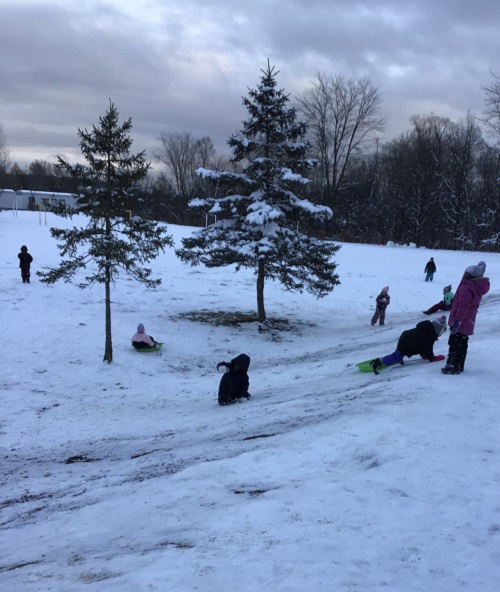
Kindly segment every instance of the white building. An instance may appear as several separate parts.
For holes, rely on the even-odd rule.
[[[75,199],[73,194],[69,193],[64,193],[41,191],[22,190],[0,189],[0,209],[36,210],[44,210],[43,200],[49,200],[49,202],[54,203],[59,200],[64,201],[68,206],[75,206]]]

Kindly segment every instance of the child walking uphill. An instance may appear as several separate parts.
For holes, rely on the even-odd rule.
[[[28,252],[28,248],[24,245],[23,245],[18,256],[20,262],[19,266],[21,270],[21,275],[23,283],[30,283],[30,266],[33,260],[32,256]]]
[[[376,309],[374,314],[371,320],[371,325],[374,326],[379,319],[379,325],[384,325],[385,321],[385,314],[387,306],[390,304],[389,287],[387,286],[382,289],[381,293],[377,296],[376,301]]]
[[[221,362],[217,364],[217,371],[221,367],[226,367],[226,372],[221,379],[219,387],[218,398],[219,405],[227,405],[233,403],[237,400],[243,398],[249,400],[252,396],[248,393],[249,383],[249,378],[247,373],[250,363],[250,357],[245,354],[240,354],[229,362]]]
[[[428,281],[432,282],[434,274],[437,270],[437,268],[433,257],[431,257],[429,261],[427,263],[425,267],[424,271],[426,274],[425,281],[427,282]]]
[[[450,327],[450,336],[448,341],[449,349],[446,365],[442,369],[443,374],[459,374],[464,371],[464,365],[467,354],[469,337],[473,334],[476,316],[482,296],[488,292],[490,288],[489,278],[483,276],[486,266],[483,261],[478,264],[467,267],[456,293],[452,306],[448,323]]]
[[[444,360],[444,355],[435,356],[433,350],[434,344],[442,333],[446,330],[446,317],[443,316],[433,321],[426,320],[418,323],[414,329],[403,331],[398,341],[396,350],[391,354],[371,361],[370,364],[375,374],[379,374],[378,370],[383,366],[393,365],[397,363],[404,365],[404,357],[411,357],[415,355],[419,355],[425,360],[432,362]]]

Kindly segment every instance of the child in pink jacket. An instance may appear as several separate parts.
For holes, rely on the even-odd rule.
[[[137,332],[132,336],[131,341],[134,348],[139,349],[151,348],[156,346],[156,343],[152,336],[146,335],[144,326],[141,322],[137,327]]]
[[[442,369],[443,374],[459,374],[464,371],[464,365],[467,353],[469,337],[474,333],[475,320],[481,299],[490,289],[490,283],[489,278],[483,276],[486,266],[483,261],[478,264],[467,267],[454,298],[448,322],[450,329],[450,336],[448,341],[449,351],[446,364]]]

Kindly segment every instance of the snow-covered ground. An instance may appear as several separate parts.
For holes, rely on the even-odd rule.
[[[33,273],[60,260],[55,241],[49,237],[49,227],[72,223],[47,214],[47,222],[35,212],[0,212],[0,247],[1,391],[0,590],[7,592],[265,591],[292,592],[324,590],[354,592],[498,592],[500,585],[500,402],[499,389],[500,255],[426,250],[413,248],[344,244],[336,257],[342,284],[324,299],[284,292],[277,283],[265,285],[267,316],[288,320],[287,331],[259,333],[254,324],[231,326],[191,320],[189,312],[210,320],[217,311],[253,313],[256,308],[255,280],[251,272],[188,266],[177,260],[171,249],[152,264],[164,283],[152,292],[123,277],[112,289],[114,363],[104,364],[104,288],[82,290],[70,284],[42,285]],[[446,377],[440,370],[443,364],[417,361],[385,370],[378,376],[358,372],[354,363],[393,351],[400,333],[425,318],[421,311],[439,300],[446,283],[456,288],[466,266],[485,260],[492,285],[480,308],[464,374]],[[220,376],[214,366],[241,353],[250,354],[250,400],[221,408],[215,400]],[[129,341],[140,321],[156,339],[166,341],[162,356],[135,353]],[[387,284],[392,298],[385,327],[369,326],[376,295]],[[32,284],[22,284],[16,255],[25,243],[34,257]],[[431,254],[439,267],[433,283],[424,283],[424,267]],[[177,244],[191,229],[169,226]],[[447,333],[436,345],[435,353],[447,353]]]

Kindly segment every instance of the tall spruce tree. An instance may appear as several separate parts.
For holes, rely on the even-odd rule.
[[[143,152],[134,155],[130,153],[132,142],[129,133],[132,127],[131,118],[119,125],[118,120],[119,114],[112,101],[105,116],[99,118],[99,127],[94,126],[91,131],[78,129],[81,150],[87,164],[72,165],[59,157],[57,166],[79,182],[81,190],[75,197],[75,207],[69,207],[60,202],[50,207],[51,211],[66,218],[79,214],[86,215],[86,227],[68,229],[50,228],[51,236],[61,241],[58,245],[62,259],[58,267],[45,272],[38,272],[42,282],[52,284],[61,279],[70,283],[80,271],[85,270],[86,276],[78,282],[83,289],[96,283],[105,284],[105,349],[103,361],[111,363],[113,358],[111,322],[111,285],[122,271],[148,288],[157,287],[162,279],[153,279],[151,269],[141,266],[157,257],[158,253],[167,246],[173,246],[173,240],[163,225],[131,215],[131,204],[138,187],[147,174],[151,165],[145,161]]]
[[[198,168],[197,174],[212,181],[220,194],[209,198],[192,200],[191,205],[217,217],[216,221],[182,241],[183,248],[176,251],[181,259],[195,265],[201,263],[210,268],[235,264],[237,268],[253,268],[256,275],[258,320],[262,323],[267,320],[264,302],[264,288],[266,279],[279,280],[286,290],[307,290],[320,298],[330,292],[339,282],[332,256],[340,247],[328,242],[320,240],[301,232],[312,221],[318,223],[326,222],[332,215],[330,208],[313,204],[308,200],[297,196],[295,191],[302,190],[310,182],[303,174],[315,165],[314,161],[307,158],[307,145],[303,140],[306,130],[305,124],[296,121],[296,109],[288,107],[289,97],[276,88],[276,71],[268,63],[257,88],[242,100],[250,115],[239,134],[233,134],[228,141],[233,154],[232,161],[243,165],[243,173],[222,172]]]

